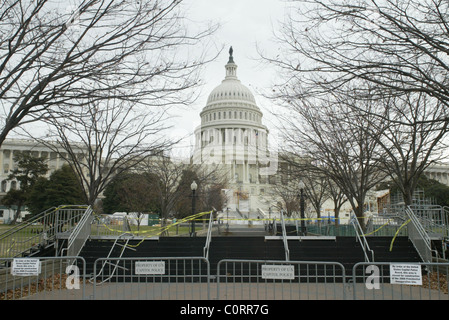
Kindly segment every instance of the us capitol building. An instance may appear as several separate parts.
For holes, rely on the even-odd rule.
[[[270,180],[275,179],[278,168],[277,157],[277,150],[270,149],[268,143],[269,131],[262,121],[263,115],[257,104],[253,94],[246,86],[241,83],[237,76],[237,67],[233,58],[233,51],[232,46],[229,51],[229,60],[225,66],[225,77],[221,84],[212,90],[208,97],[206,105],[200,114],[202,124],[195,129],[195,145],[193,157],[193,163],[219,166],[227,176],[228,187],[226,191],[227,201],[227,207],[231,210],[239,209],[242,213],[257,212],[258,208],[267,212],[270,205],[268,195],[270,191]]]

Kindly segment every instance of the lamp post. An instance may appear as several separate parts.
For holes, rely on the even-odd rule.
[[[305,220],[304,207],[305,206],[304,191],[305,185],[303,181],[301,179],[299,183],[300,197],[300,208],[301,226],[301,232],[304,237],[306,234]]]
[[[273,232],[273,227],[274,223],[271,221],[271,217],[272,209],[270,205],[269,210],[269,221],[268,225],[269,233],[272,234]]]
[[[198,187],[195,181],[193,181],[191,185],[192,195],[192,215],[196,214],[195,213],[195,197],[196,199],[195,193]],[[193,218],[191,221],[191,225],[190,236],[193,237],[195,236],[195,223]]]
[[[229,207],[226,208],[227,216],[227,221],[226,228],[226,232],[229,232]]]

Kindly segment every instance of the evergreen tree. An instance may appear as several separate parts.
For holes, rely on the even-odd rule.
[[[30,192],[27,201],[28,210],[34,214],[37,214],[51,207],[57,207],[61,205],[81,205],[86,203],[85,195],[80,185],[80,183],[76,175],[68,165],[63,165],[62,167],[51,174],[49,179],[41,178],[37,180],[33,188]]]
[[[39,177],[40,177],[46,174],[48,170],[48,166],[45,162],[45,158],[32,156],[29,152],[19,152],[13,157],[16,167],[8,177],[8,180],[16,180],[19,184],[19,189],[14,189],[12,188],[2,200],[3,204],[10,207],[15,206],[17,207],[12,223],[15,223],[20,215],[22,208],[25,204],[30,193]]]

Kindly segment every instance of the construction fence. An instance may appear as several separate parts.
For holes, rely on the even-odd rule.
[[[289,261],[235,260],[222,260],[212,267],[209,261],[202,257],[120,258],[99,258],[89,267],[83,257],[69,257],[19,258],[8,258],[0,259],[0,300],[196,300],[403,300],[449,300],[448,287],[449,263],[359,263],[350,268],[346,268],[339,262]]]

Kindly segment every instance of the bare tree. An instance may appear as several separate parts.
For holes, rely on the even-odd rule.
[[[187,103],[194,93],[186,94],[186,90],[198,85],[198,70],[207,61],[204,41],[217,27],[209,24],[207,28],[194,30],[184,25],[183,8],[180,0],[142,1],[118,0],[79,0],[77,5],[69,7],[67,1],[31,0],[4,0],[0,5],[0,99],[2,109],[1,120],[0,145],[11,130],[21,125],[45,118],[59,108],[71,109],[109,98],[138,102],[150,106],[177,103]],[[195,47],[195,55],[189,48]]]
[[[367,129],[368,121],[363,121],[359,114],[354,114],[351,104],[360,102],[347,100],[338,102],[332,101],[315,105],[305,103],[296,103],[292,100],[288,108],[288,116],[283,115],[283,125],[282,129],[288,150],[296,159],[305,158],[310,160],[312,165],[298,166],[302,170],[309,170],[320,176],[326,176],[334,182],[346,196],[358,218],[363,217],[363,206],[367,192],[379,182],[384,177],[379,170],[379,161],[375,156],[378,149],[378,139],[373,139],[373,132],[368,134]]]
[[[287,216],[287,217],[291,217],[293,213],[299,211],[299,200],[298,196],[299,192],[297,183],[290,181],[290,183],[281,183],[277,182],[271,185],[271,191],[273,200],[278,200],[273,202],[274,207],[279,211],[284,210]]]
[[[61,118],[50,118],[50,128],[45,138],[38,140],[60,155],[63,159],[69,163],[80,179],[89,205],[93,205],[98,197],[104,190],[113,177],[136,166],[149,155],[158,154],[165,148],[169,147],[172,143],[162,137],[164,114],[164,109],[160,110],[129,101],[112,98],[108,100],[92,101],[87,105],[82,104],[78,107],[68,111],[65,117],[61,110],[58,114]]]
[[[207,166],[191,164],[181,161],[175,161],[167,156],[160,155],[155,157],[148,157],[137,165],[135,169],[146,174],[147,178],[152,180],[151,184],[153,188],[152,193],[155,194],[159,202],[158,207],[160,211],[161,219],[161,227],[164,229],[170,214],[175,214],[180,206],[188,207],[191,213],[192,193],[190,185],[195,178],[198,186],[197,196],[204,198],[197,201],[198,204],[206,202],[207,205],[208,186],[212,187],[215,185],[224,185],[223,178],[226,175],[221,173],[218,166]]]
[[[338,228],[339,222],[339,216],[341,208],[346,201],[347,203],[347,198],[341,190],[331,179],[327,178],[327,190],[329,198],[333,201],[334,207],[335,226],[337,226]]]
[[[327,175],[320,171],[311,169],[309,165],[308,169],[307,166],[303,172],[303,181],[305,185],[305,194],[307,198],[315,210],[318,220],[318,224],[321,224],[321,212],[322,206],[327,199],[327,186],[328,184]]]
[[[448,122],[436,121],[444,112],[442,103],[421,93],[402,95],[398,97],[388,97],[378,101],[383,128],[381,135],[377,135],[379,127],[375,122],[367,126],[368,130],[376,132],[375,137],[378,141],[380,148],[377,156],[381,164],[380,169],[386,172],[402,193],[406,205],[412,204],[412,197],[420,177],[429,166],[444,157],[447,146],[443,141],[448,132]]]
[[[360,101],[350,105],[356,115],[352,120],[365,123],[364,128],[379,147],[373,155],[377,160],[379,169],[387,173],[399,187],[407,204],[411,204],[411,198],[419,177],[430,164],[440,158],[444,147],[442,143],[447,134],[449,92],[447,87],[449,64],[447,57],[449,50],[449,6],[446,1],[392,0],[300,0],[292,2],[292,9],[276,36],[279,41],[280,49],[277,56],[261,55],[268,61],[278,66],[283,73],[282,79],[270,95],[286,101],[300,101],[305,98],[313,99],[314,103],[321,104],[320,99],[326,101],[336,98],[340,105],[343,100]]]
[[[271,57],[266,54],[262,54],[265,58],[285,71],[277,89],[279,94],[287,94],[292,97],[291,88],[295,89],[294,96],[299,97],[325,95],[336,92],[359,99],[370,99],[413,92],[420,92],[437,99],[446,106],[446,113],[440,113],[438,118],[424,121],[448,121],[447,107],[449,100],[448,78],[449,62],[447,58],[449,50],[449,6],[447,1],[395,0],[300,0],[293,2],[291,13],[287,18],[276,35],[280,45],[279,55]]]

